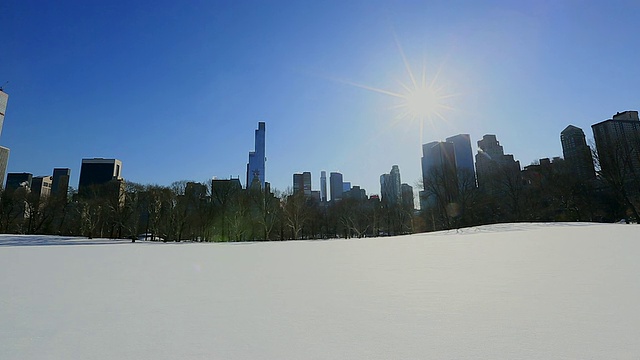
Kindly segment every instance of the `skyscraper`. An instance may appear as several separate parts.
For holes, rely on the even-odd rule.
[[[515,174],[520,172],[520,163],[514,159],[514,156],[510,154],[504,154],[503,148],[497,140],[496,135],[485,134],[482,139],[478,141],[478,152],[476,155],[476,171],[478,186],[491,191],[500,180],[494,177],[506,174]]]
[[[457,195],[458,183],[457,179],[455,149],[453,143],[435,141],[423,145],[422,169],[423,185],[424,190],[421,194],[420,203],[423,210],[439,201],[448,203],[453,202]]]
[[[585,135],[583,130],[573,125],[568,125],[561,133],[561,141],[564,159],[569,169],[570,172],[580,180],[586,180],[595,179],[595,173],[593,160],[590,147],[586,144]]]
[[[322,202],[326,202],[327,200],[327,184],[326,171],[321,171],[320,184],[321,185],[320,190],[320,197]]]
[[[42,199],[50,196],[51,194],[52,183],[53,177],[51,176],[39,176],[37,177],[33,177],[32,182],[31,189],[33,194],[37,196],[40,199]]]
[[[7,179],[5,189],[7,191],[13,191],[19,188],[24,187],[28,189],[31,189],[33,177],[31,173],[7,173]]]
[[[613,116],[612,118],[593,125],[592,128],[601,169],[604,175],[613,174],[629,178],[634,174],[640,173],[640,121],[638,117],[638,111],[624,111]]]
[[[94,158],[92,159],[83,159],[81,167],[78,189],[79,196],[93,196],[97,194],[92,193],[92,188],[97,191],[97,186],[102,185],[111,185],[107,191],[113,190],[115,196],[123,201],[124,188],[124,183],[121,175],[122,161],[115,159]]]
[[[402,184],[401,185],[401,190],[402,206],[404,209],[413,211],[415,207],[414,202],[414,198],[413,187],[405,183],[404,183]]]
[[[343,196],[343,174],[336,172],[330,172],[330,183],[331,201],[334,202],[341,200]]]
[[[398,165],[393,165],[391,170],[389,174],[385,174],[381,175],[380,179],[381,191],[382,202],[387,205],[393,206],[401,204],[402,200],[401,183],[401,179]]]
[[[67,168],[54,168],[53,173],[53,179],[52,183],[51,194],[55,197],[62,198],[66,199],[68,189],[71,170]]]
[[[460,134],[458,135],[452,136],[446,139],[446,141],[454,144],[454,149],[456,161],[457,175],[460,181],[466,181],[465,177],[471,177],[469,182],[475,185],[475,174],[473,153],[469,134]]]
[[[312,187],[311,182],[311,172],[304,172],[302,173],[297,173],[293,175],[293,189],[294,193],[302,192],[307,197],[311,196],[312,191],[311,188]]]
[[[248,189],[255,178],[260,184],[261,188],[265,188],[265,164],[266,160],[265,145],[265,141],[266,127],[265,122],[259,122],[257,131],[255,129],[255,150],[250,152],[249,153],[249,161],[247,165],[247,171],[246,186]]]

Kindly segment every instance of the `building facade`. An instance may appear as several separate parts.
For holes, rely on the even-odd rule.
[[[20,188],[25,188],[30,191],[32,185],[32,181],[33,177],[31,173],[8,173],[5,188],[6,191],[14,191]]]
[[[591,180],[595,179],[595,172],[593,160],[590,147],[587,144],[583,130],[573,125],[568,125],[561,133],[561,141],[563,152],[563,156],[566,164],[569,171],[580,180]]]
[[[420,198],[421,209],[425,209],[433,206],[438,202],[448,203],[453,202],[457,195],[458,182],[457,178],[456,163],[454,144],[450,142],[443,142],[435,141],[423,145],[423,156],[421,159],[422,166],[423,188]]]
[[[51,192],[52,196],[66,199],[68,191],[71,172],[70,168],[54,168],[53,173]]]
[[[472,148],[469,134],[457,134],[459,135],[452,136],[446,139],[446,142],[453,143],[456,161],[457,176],[458,176],[460,182],[471,183],[475,186],[476,180],[475,175],[474,160]]]
[[[640,122],[637,111],[624,111],[613,116],[612,118],[593,125],[592,128],[601,170],[604,176],[612,176],[615,174],[628,178],[634,177],[640,174]]]
[[[4,184],[4,181],[8,164],[8,161],[10,152],[9,148],[4,147],[0,146],[0,184]]]
[[[304,172],[302,173],[297,173],[293,175],[293,190],[294,194],[303,193],[306,197],[310,197],[312,195],[311,172]]]
[[[259,181],[261,189],[265,189],[265,169],[266,157],[265,146],[266,126],[265,122],[259,122],[257,131],[255,129],[255,150],[249,153],[249,160],[247,166],[246,188],[249,188],[253,181]]]
[[[392,206],[400,205],[402,201],[401,180],[400,172],[398,165],[393,165],[391,170],[389,174],[385,174],[381,175],[380,179],[381,191],[381,196],[383,204],[387,205]]]
[[[4,92],[2,88],[0,88],[0,136],[1,136],[4,120],[5,115],[8,101],[8,94]]]
[[[80,172],[80,176],[78,188],[78,195],[82,197],[104,197],[116,199],[121,206],[124,205],[124,181],[121,175],[122,165],[122,161],[115,159],[94,158],[90,159],[83,159]]]
[[[340,201],[343,197],[343,174],[336,172],[331,172],[329,182],[330,180],[330,184],[331,200],[333,202]]]
[[[40,176],[36,177],[33,177],[32,182],[31,188],[31,192],[40,199],[43,199],[48,197],[51,195],[53,176]]]
[[[320,182],[320,198],[321,202],[327,202],[327,184],[326,171],[321,171]]]
[[[414,198],[413,187],[405,183],[401,184],[401,193],[402,205],[403,209],[410,210],[412,210],[411,211],[415,209]]]
[[[485,134],[482,139],[478,141],[478,152],[476,155],[476,172],[478,187],[489,192],[496,190],[497,185],[503,176],[515,176],[521,172],[520,162],[515,160],[513,155],[509,154],[504,154],[503,148],[497,140],[496,136],[491,134]]]

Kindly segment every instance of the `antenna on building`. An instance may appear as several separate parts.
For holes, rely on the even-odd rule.
[[[0,85],[0,91],[3,91],[4,86],[6,86],[9,82],[10,81],[6,81],[1,87]]]

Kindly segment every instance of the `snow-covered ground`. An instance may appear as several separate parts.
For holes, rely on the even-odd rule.
[[[574,224],[508,224],[410,236],[367,239],[216,244],[173,244],[63,238],[0,235],[0,359],[559,359],[640,359],[640,227],[636,225]]]

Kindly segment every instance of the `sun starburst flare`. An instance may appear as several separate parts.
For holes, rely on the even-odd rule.
[[[456,110],[449,103],[450,99],[459,95],[457,94],[448,93],[445,87],[438,82],[441,72],[441,67],[436,71],[431,79],[428,79],[426,64],[423,64],[421,73],[416,74],[413,70],[399,42],[396,37],[396,43],[404,65],[409,81],[407,82],[398,81],[401,91],[394,91],[361,84],[349,81],[339,80],[340,82],[367,90],[390,96],[396,99],[396,103],[390,108],[395,109],[399,112],[391,125],[396,126],[399,122],[408,120],[413,123],[418,123],[420,130],[420,143],[423,143],[423,132],[426,121],[433,127],[439,121],[447,122],[445,115],[446,111]]]

